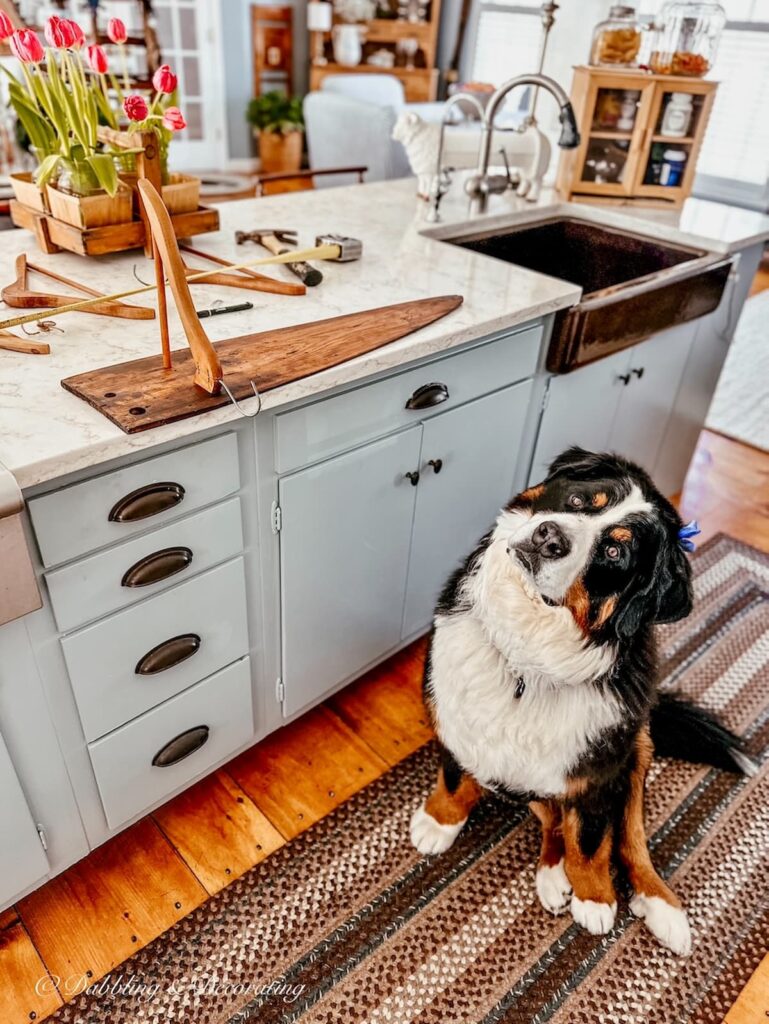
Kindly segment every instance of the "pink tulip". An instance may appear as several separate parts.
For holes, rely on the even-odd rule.
[[[89,65],[93,71],[99,74],[106,74],[108,70],[108,58],[103,48],[98,45],[89,45],[87,49],[87,56]]]
[[[56,16],[51,16],[47,21],[44,27],[44,32],[45,38],[49,46],[56,49],[64,49],[70,46],[72,42],[72,34],[65,19],[62,19]]]
[[[169,65],[165,64],[157,69],[153,76],[152,81],[155,90],[164,94],[171,94],[176,90],[178,82],[177,76],[172,71]]]
[[[85,35],[82,29],[78,23],[70,19],[64,19],[68,30],[71,34],[72,41],[68,44],[71,48],[79,49],[85,44]]]
[[[124,44],[127,39],[127,30],[123,21],[118,18],[111,18],[108,23],[107,30],[107,34],[111,42],[117,44]]]
[[[123,104],[123,108],[129,120],[136,122],[143,121],[148,117],[149,109],[146,101],[141,95],[133,94],[126,97]]]
[[[43,47],[34,31],[28,29],[15,31],[8,42],[14,55],[23,63],[39,63],[44,60],[44,51]]]
[[[14,32],[14,27],[8,15],[4,11],[0,10],[0,41],[10,38]]]
[[[183,130],[187,125],[186,121],[181,111],[178,107],[169,107],[163,114],[162,123],[165,128],[173,132]]]

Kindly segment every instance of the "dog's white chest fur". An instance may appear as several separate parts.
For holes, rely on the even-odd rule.
[[[431,681],[438,736],[462,767],[484,785],[502,784],[508,788],[545,797],[564,793],[568,774],[593,741],[619,722],[622,710],[611,693],[601,692],[590,682],[610,669],[615,654],[611,649],[589,648],[565,608],[549,608],[521,587],[520,574],[512,567],[501,537],[489,545],[476,577],[468,584],[467,596],[473,601],[470,610],[437,617],[431,652]],[[520,700],[513,696],[518,676],[522,676],[527,686]]]

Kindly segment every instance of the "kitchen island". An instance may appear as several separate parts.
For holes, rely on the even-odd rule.
[[[567,215],[736,258],[718,308],[563,376],[544,369],[554,316],[579,301],[580,287],[444,242],[468,219],[461,193],[446,198],[441,226],[427,225],[410,180],[233,203],[221,208],[222,230],[197,244],[232,261],[261,253],[234,245],[233,231],[273,223],[297,228],[304,243],[330,231],[363,239],[363,258],[355,264],[324,264],[324,283],[303,297],[252,294],[255,310],[205,321],[213,340],[441,294],[461,294],[459,310],[408,337],[349,362],[266,393],[255,420],[230,407],[129,436],[59,385],[64,376],[159,352],[157,321],[125,321],[81,314],[60,317],[48,357],[0,352],[0,462],[14,477],[26,503],[24,524],[43,607],[0,627],[0,782],[10,840],[0,840],[0,908],[430,628],[431,607],[442,580],[489,524],[499,506],[567,443],[616,448],[642,461],[671,493],[679,488],[769,227],[769,218],[691,199],[676,213],[564,205],[545,193],[535,209],[519,200],[499,198],[478,223],[492,228],[530,217]],[[26,232],[8,236],[0,261],[3,282],[12,281],[17,253],[105,292],[151,277],[152,268],[139,253],[88,261],[68,254],[40,256]],[[241,294],[206,285],[193,290],[198,308]],[[184,345],[179,320],[171,309],[171,345]],[[244,413],[256,413],[257,399],[241,403]]]

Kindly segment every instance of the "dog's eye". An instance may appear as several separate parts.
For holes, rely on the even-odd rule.
[[[616,545],[608,545],[605,549],[605,553],[607,558],[611,560],[615,560],[619,559],[621,553],[620,548]]]
[[[582,508],[584,505],[584,501],[578,494],[573,494],[568,497],[568,505],[573,508],[578,509]]]

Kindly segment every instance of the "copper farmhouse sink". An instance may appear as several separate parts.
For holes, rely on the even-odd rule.
[[[575,217],[555,216],[547,219],[510,228],[467,234],[444,241],[582,286],[583,296],[577,305],[557,313],[547,359],[547,367],[551,372],[564,373],[617,351],[675,325],[698,318],[718,308],[730,271],[731,258],[622,230],[600,226]]]

